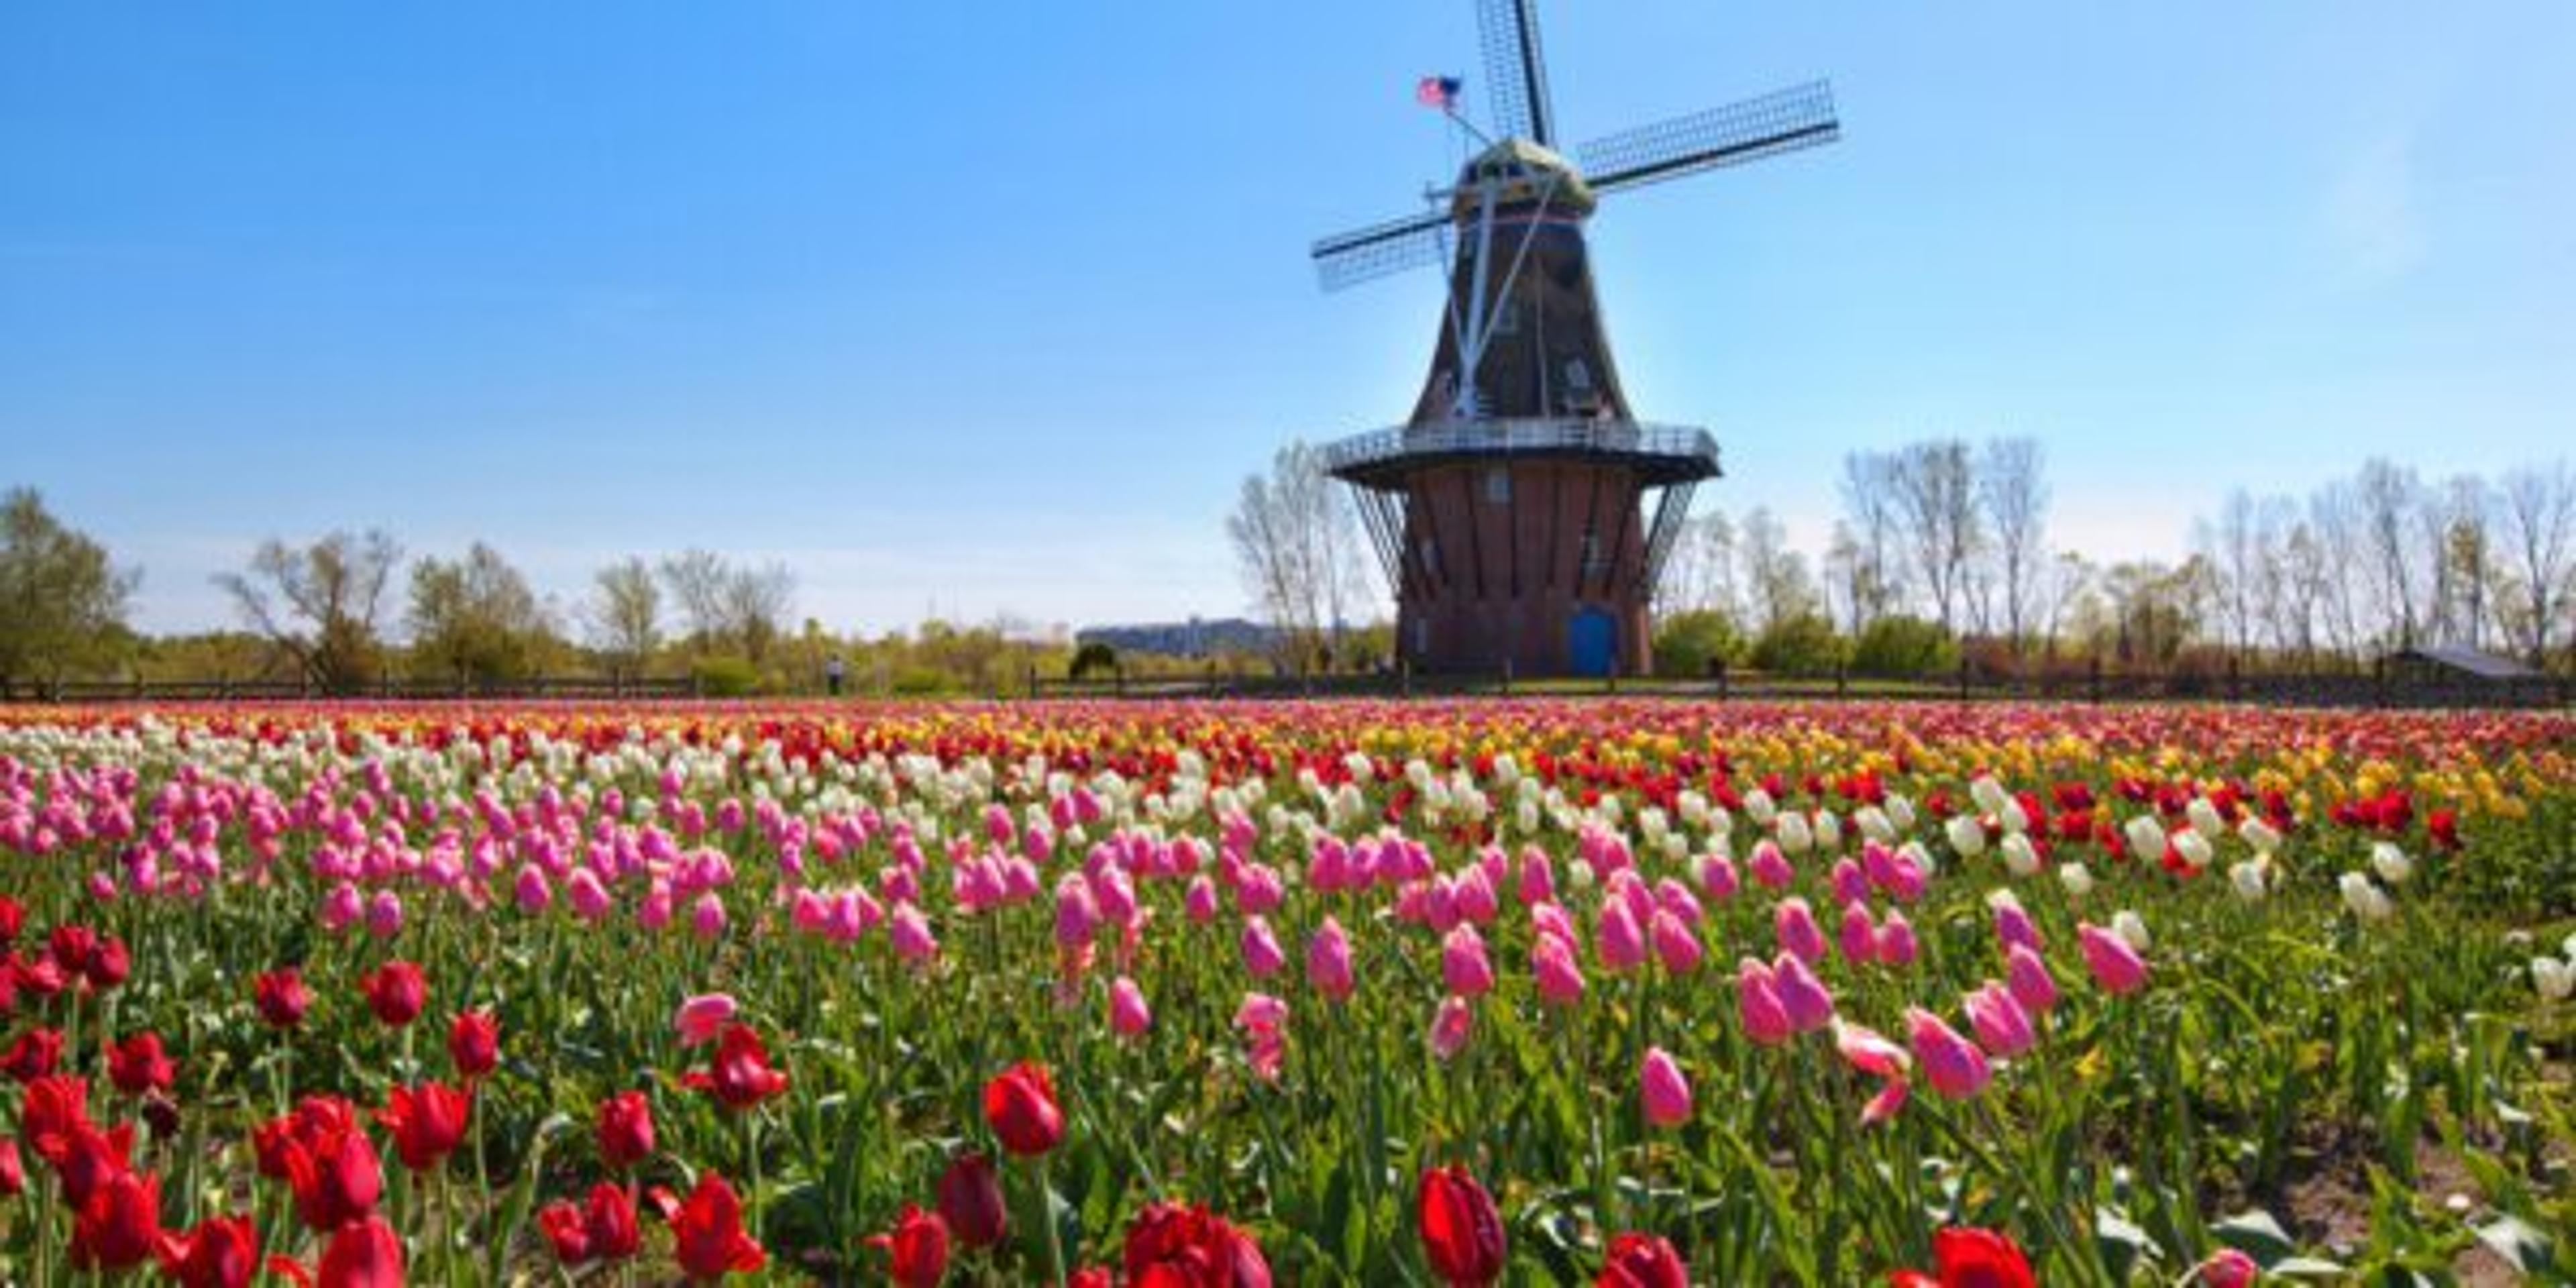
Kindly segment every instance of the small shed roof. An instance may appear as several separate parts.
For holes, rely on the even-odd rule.
[[[2460,646],[2425,646],[2401,651],[2391,656],[2393,660],[2426,663],[2480,679],[2501,680],[2536,678],[2539,673],[2513,659]]]

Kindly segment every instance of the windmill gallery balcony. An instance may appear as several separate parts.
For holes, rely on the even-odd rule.
[[[1712,435],[1702,428],[1591,418],[1522,418],[1428,423],[1377,430],[1329,443],[1323,450],[1326,468],[1336,477],[1365,488],[1399,488],[1405,475],[1432,465],[1476,461],[1500,463],[1499,458],[1572,458],[1633,468],[1643,486],[1653,487],[1701,481],[1719,474],[1719,449]]]

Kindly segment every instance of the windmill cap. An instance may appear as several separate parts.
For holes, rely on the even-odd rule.
[[[1468,161],[1461,170],[1452,209],[1463,218],[1475,214],[1485,182],[1500,181],[1495,204],[1503,208],[1537,203],[1543,194],[1550,209],[1578,216],[1591,214],[1596,204],[1595,195],[1574,165],[1565,156],[1527,139],[1513,138],[1494,144]]]

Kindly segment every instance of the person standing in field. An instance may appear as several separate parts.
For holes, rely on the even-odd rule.
[[[826,659],[825,676],[828,694],[837,697],[842,693],[845,676],[845,665],[841,656],[835,654]]]

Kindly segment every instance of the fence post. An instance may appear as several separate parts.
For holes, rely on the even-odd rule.
[[[1969,662],[1964,655],[1960,660],[1957,676],[1957,690],[1959,700],[1963,702],[1967,700],[1969,695]]]
[[[1711,665],[1716,683],[1717,697],[1721,700],[1726,700],[1729,695],[1729,679],[1727,662],[1723,656],[1712,658]]]
[[[1848,697],[1848,663],[1838,660],[1835,667],[1834,677],[1835,685],[1835,695],[1838,700]]]
[[[2098,707],[2103,701],[2103,665],[2100,657],[2096,655],[2089,660],[2089,674],[2088,685],[2090,702]]]
[[[1501,696],[1507,697],[1511,695],[1513,678],[1513,666],[1510,658],[1506,656],[1503,661],[1500,684]]]

